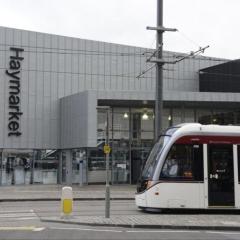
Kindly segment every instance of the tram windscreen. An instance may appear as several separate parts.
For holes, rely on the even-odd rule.
[[[148,157],[145,165],[142,172],[142,178],[147,179],[151,178],[154,172],[155,167],[156,167],[159,160],[160,159],[159,156],[162,150],[166,145],[169,141],[172,135],[178,128],[171,128],[167,130],[165,134],[160,136],[160,137],[153,147]]]

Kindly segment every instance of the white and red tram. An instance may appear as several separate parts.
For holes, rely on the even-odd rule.
[[[147,209],[181,208],[200,209],[207,209],[211,208],[218,209],[228,208],[236,209],[240,209],[240,126],[203,125],[196,123],[191,123],[187,124],[183,124],[170,128],[161,136],[154,146],[149,155],[141,174],[137,188],[137,192],[135,196],[136,205],[140,208]]]

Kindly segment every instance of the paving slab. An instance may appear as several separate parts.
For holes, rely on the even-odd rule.
[[[62,223],[83,225],[98,226],[120,227],[139,228],[145,228],[168,229],[178,229],[219,230],[232,230],[240,231],[240,215],[213,215],[203,214],[199,215],[181,214],[150,214],[148,215],[115,215],[108,218],[103,217],[105,216],[74,216],[66,218],[60,217],[53,217],[41,218],[41,221],[45,222],[49,222]]]

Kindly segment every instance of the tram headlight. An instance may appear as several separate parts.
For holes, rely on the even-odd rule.
[[[157,181],[147,180],[144,180],[140,181],[137,187],[137,192],[140,193],[146,190],[147,190],[157,183]]]
[[[146,183],[146,190],[150,188],[156,184],[157,182],[156,181],[148,180]]]

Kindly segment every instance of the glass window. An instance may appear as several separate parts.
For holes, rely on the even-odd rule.
[[[238,181],[240,184],[240,145],[238,145]]]
[[[185,114],[184,122],[186,123],[190,123],[194,122],[194,113],[193,109],[189,109],[185,108],[184,110],[185,112],[184,116]]]
[[[34,164],[34,179],[33,177],[34,183],[52,184],[56,184],[57,182],[57,178],[59,163],[59,155],[57,150],[53,149],[54,150],[48,149],[50,150],[40,150],[36,151],[35,155]]]
[[[146,109],[141,116],[141,139],[147,140],[148,139],[153,139],[154,137],[154,117],[153,110],[151,109]]]
[[[173,145],[167,157],[162,169],[160,177],[161,179],[176,180],[186,180],[199,181],[203,181],[203,149],[202,145],[195,144],[195,145],[177,144]]]
[[[129,137],[129,124],[130,114],[128,109],[122,109],[114,108],[113,111],[113,127],[112,125],[113,131],[113,139],[128,139]]]
[[[234,122],[238,125],[240,125],[240,111],[238,111],[234,114],[236,114],[236,122]]]
[[[183,115],[182,117],[183,113],[181,108],[180,110],[179,108],[177,109],[173,109],[172,112],[173,113],[172,117],[172,121],[173,125],[177,125],[183,122]]]
[[[0,182],[2,185],[21,184],[28,184],[32,183],[32,166],[33,152],[30,150],[24,150],[11,149],[7,150],[4,150],[1,161],[0,172],[1,170],[0,177],[1,177]]]
[[[166,129],[172,126],[172,118],[171,109],[163,109],[162,124],[163,128],[162,126],[162,129]]]
[[[106,136],[107,120],[107,114],[106,110],[102,109],[98,109],[97,118],[97,137],[98,143],[104,141],[105,141]],[[109,137],[111,137],[112,127],[112,113],[110,110],[109,117]]]
[[[159,155],[161,151],[166,145],[170,139],[172,135],[178,128],[171,128],[166,131],[165,135],[162,135],[153,147],[148,157],[145,165],[143,170],[142,177],[144,178],[148,178],[152,177],[153,174],[156,166],[159,160]]]
[[[202,124],[211,124],[212,122],[212,113],[210,109],[197,109],[196,113],[197,117],[197,122],[201,123]]]
[[[91,171],[105,170],[106,168],[106,160],[105,155],[103,151],[103,144],[101,147],[97,148],[90,148],[88,154],[88,170]],[[112,162],[111,155],[110,153],[109,160],[110,168],[111,170],[111,164]]]

